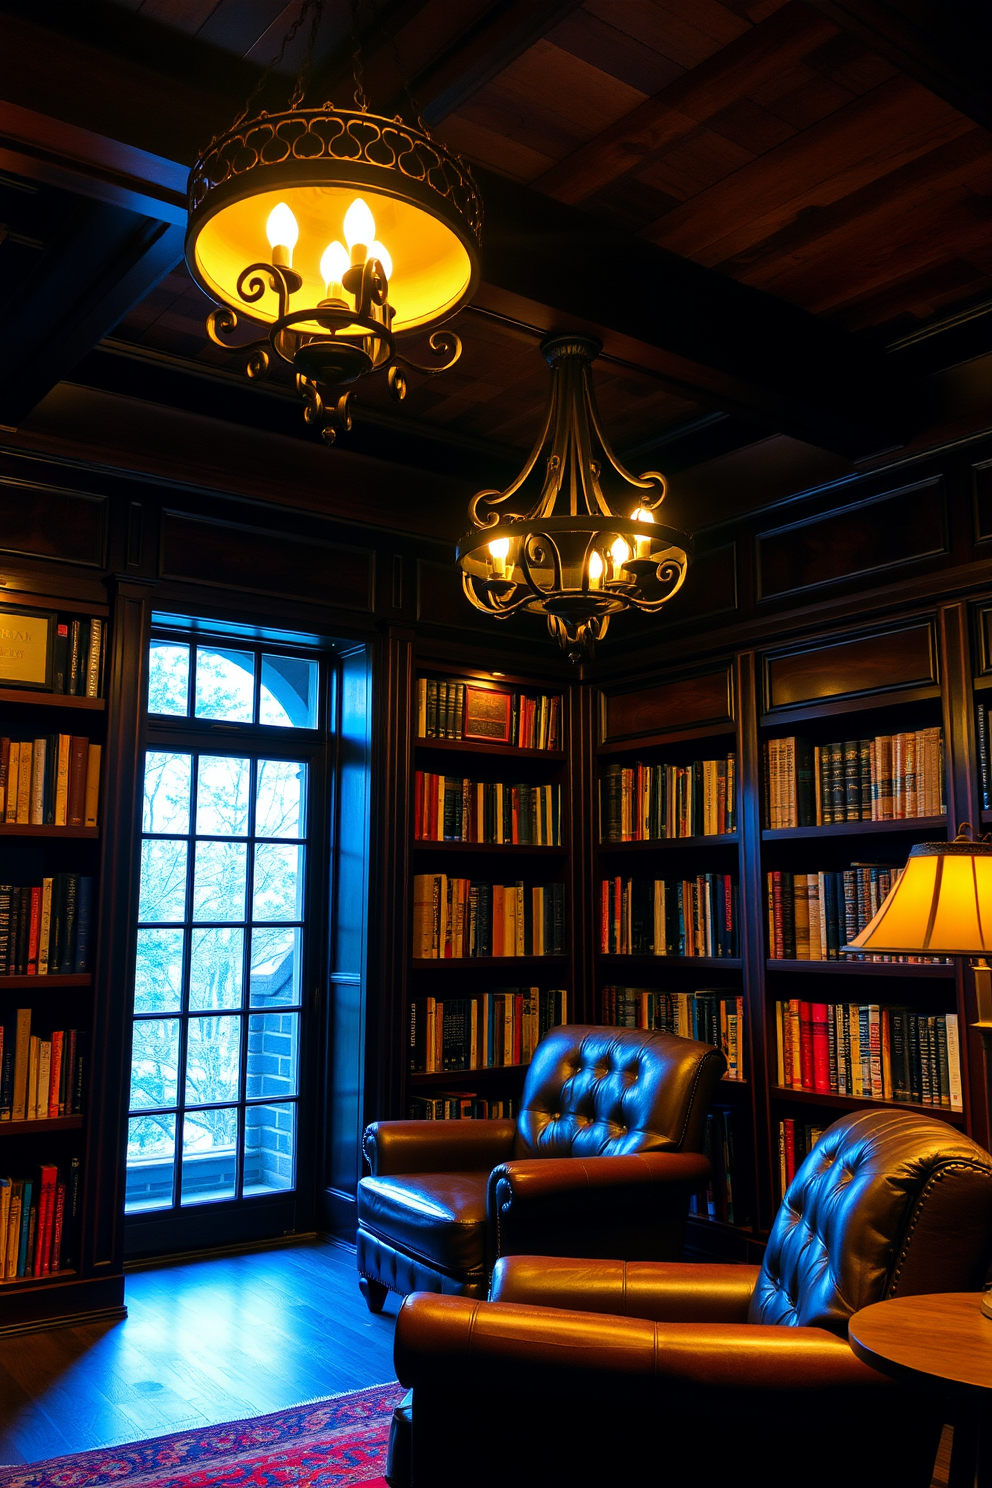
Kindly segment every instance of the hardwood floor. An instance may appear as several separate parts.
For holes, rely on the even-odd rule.
[[[353,1252],[330,1242],[312,1241],[238,1255],[198,1259],[129,1273],[126,1288],[129,1316],[124,1322],[63,1329],[0,1340],[0,1464],[24,1462],[274,1411],[299,1402],[393,1380],[392,1335],[399,1299],[391,1295],[381,1316],[370,1315],[359,1293]]]

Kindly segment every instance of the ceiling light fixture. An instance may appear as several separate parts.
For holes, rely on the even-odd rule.
[[[189,180],[186,258],[193,279],[219,305],[206,319],[209,338],[224,349],[246,351],[248,377],[265,377],[275,356],[293,368],[307,419],[330,442],[352,422],[350,385],[372,372],[385,370],[393,398],[406,396],[405,366],[430,375],[449,369],[462,353],[458,335],[437,329],[466,303],[478,283],[481,201],[467,165],[432,138],[417,109],[417,126],[371,113],[363,85],[359,45],[355,42],[355,109],[303,107],[324,0],[306,0],[273,67],[308,16],[311,26],[304,61],[286,112],[248,116],[269,73],[228,132],[214,140],[193,167]],[[440,366],[420,368],[399,354],[396,341],[424,333]],[[266,334],[245,344],[231,341],[243,317]]]
[[[635,477],[620,464],[601,429],[589,368],[602,347],[595,338],[565,334],[546,339],[540,348],[552,369],[551,388],[542,430],[519,476],[504,490],[483,489],[472,498],[468,511],[474,528],[459,540],[456,555],[466,595],[476,608],[498,620],[522,610],[545,616],[552,634],[574,662],[592,656],[595,642],[605,635],[611,616],[628,609],[657,614],[682,586],[693,553],[690,536],[656,522],[655,513],[666,495],[666,479],[654,471]],[[500,512],[496,509],[515,498],[521,504],[534,497],[528,510]]]

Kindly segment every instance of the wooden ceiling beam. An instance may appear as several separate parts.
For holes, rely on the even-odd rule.
[[[992,130],[992,91],[988,82],[992,53],[992,11],[987,0],[955,0],[954,5],[935,0],[883,0],[805,0],[840,29],[851,34],[969,118]]]

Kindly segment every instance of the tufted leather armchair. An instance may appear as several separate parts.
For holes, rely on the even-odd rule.
[[[397,1488],[493,1488],[511,1477],[516,1488],[567,1479],[570,1488],[611,1483],[692,1483],[694,1488],[725,1488],[730,1481],[777,1488],[928,1488],[944,1413],[939,1399],[890,1380],[858,1361],[847,1342],[847,1319],[862,1307],[887,1297],[980,1288],[992,1256],[992,1156],[945,1123],[912,1113],[885,1110],[845,1118],[830,1127],[803,1163],[778,1210],[761,1267],[511,1257],[496,1264],[490,1302],[420,1295],[407,1298],[400,1311],[394,1344],[397,1375],[413,1392],[394,1420],[390,1482]]]
[[[689,1197],[705,1183],[710,1167],[701,1154],[707,1108],[726,1061],[712,1046],[668,1034],[568,1024],[551,1031],[539,1044],[527,1073],[517,1121],[379,1122],[366,1129],[363,1147],[373,1174],[359,1183],[357,1251],[361,1288],[371,1311],[380,1311],[388,1290],[406,1293],[417,1290],[485,1298],[497,1257],[521,1252],[663,1258],[681,1256]]]

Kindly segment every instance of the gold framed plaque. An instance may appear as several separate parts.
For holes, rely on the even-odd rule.
[[[508,743],[510,738],[512,694],[500,691],[466,685],[463,728],[464,740],[483,740],[499,743]]]
[[[57,617],[54,613],[32,610],[23,610],[0,605],[0,686],[52,691],[54,642]]]

